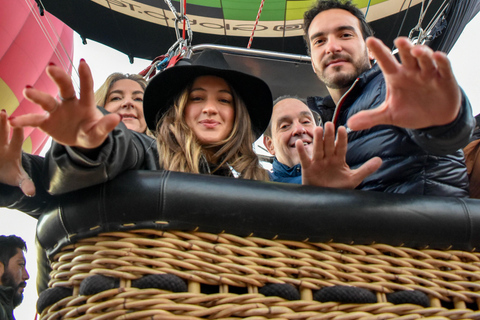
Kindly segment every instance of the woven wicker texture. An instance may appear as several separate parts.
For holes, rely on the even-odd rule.
[[[480,252],[444,251],[389,246],[380,244],[364,245],[352,245],[336,243],[316,243],[262,239],[253,237],[242,238],[229,234],[213,234],[193,232],[165,232],[150,229],[100,234],[65,247],[53,259],[50,287],[73,287],[73,295],[59,301],[43,310],[40,319],[236,319],[329,319],[333,320],[368,319],[480,319]],[[344,303],[333,301],[315,301],[314,297],[325,296],[321,289],[338,286],[351,286],[378,298],[376,303]],[[131,287],[143,277],[156,274],[168,274],[183,279],[188,286],[188,292],[172,292],[167,290],[148,288],[142,289]],[[118,286],[92,295],[79,295],[82,280],[99,275],[116,278]],[[289,300],[276,296],[266,296],[258,292],[267,292],[268,284],[290,284],[301,296],[300,300]],[[429,306],[409,303],[409,293],[421,298],[426,297]]]

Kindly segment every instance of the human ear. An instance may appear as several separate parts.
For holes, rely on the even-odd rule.
[[[264,135],[263,140],[263,142],[265,146],[266,147],[270,154],[275,155],[274,147],[273,143],[272,138]]]
[[[0,285],[2,285],[1,277],[4,273],[5,270],[4,265],[1,261],[0,263]]]

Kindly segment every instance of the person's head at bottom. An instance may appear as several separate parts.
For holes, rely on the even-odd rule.
[[[14,235],[7,236],[1,235],[0,238],[0,286],[14,289],[13,290],[13,306],[14,308],[21,304],[23,300],[23,293],[26,286],[26,282],[29,278],[29,275],[26,269],[26,260],[24,254],[27,250],[25,241]]]

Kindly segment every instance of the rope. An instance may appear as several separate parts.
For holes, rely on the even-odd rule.
[[[263,7],[265,0],[262,0],[260,5],[259,10],[257,14],[256,20],[253,28],[252,33],[249,40],[247,47],[247,49],[250,49],[253,39],[256,28],[259,21],[260,16],[262,12]]]
[[[182,37],[185,41],[186,22],[186,21],[187,20],[183,19],[183,30]],[[184,0],[183,5],[183,9],[181,13],[182,16],[185,16],[186,14],[186,0]]]
[[[59,60],[63,69],[67,72],[68,70],[68,64],[63,58],[60,52],[54,44],[53,37],[51,36],[41,18],[37,14],[36,9],[30,4],[28,0],[25,0],[25,2],[29,8],[32,14],[40,27],[46,38],[53,50],[56,56]],[[67,57],[69,62],[72,67],[72,71],[73,71],[78,75],[78,71],[75,67],[72,60],[65,47],[61,38],[47,14],[44,15],[44,16],[51,30],[53,30],[54,35],[60,46],[63,51]],[[38,4],[44,12],[45,11],[45,7],[42,1],[40,0],[38,2]],[[75,83],[78,90],[79,88],[79,84]]]
[[[365,15],[365,20],[367,17],[370,6],[371,2],[371,0],[368,1],[368,2],[366,11],[364,17]]]

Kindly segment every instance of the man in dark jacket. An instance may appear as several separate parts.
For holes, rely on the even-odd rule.
[[[398,193],[464,197],[468,196],[468,180],[461,148],[467,144],[475,124],[469,102],[456,82],[447,57],[444,53],[434,52],[426,46],[413,46],[407,38],[399,38],[395,41],[402,63],[398,62],[387,47],[375,38],[366,39],[373,34],[362,12],[348,0],[321,0],[304,15],[305,38],[312,58],[312,67],[321,81],[325,83],[330,94],[327,98],[309,97],[308,106],[320,114],[323,122],[332,121],[336,128],[346,125],[348,133],[348,151],[346,156],[347,164],[353,169],[374,156],[382,157],[383,163],[379,170],[368,177],[359,185],[358,189]],[[371,62],[374,58],[378,61],[373,67]]]
[[[0,236],[0,319],[5,320],[3,319],[14,320],[13,309],[19,305],[23,299],[23,292],[26,285],[26,280],[30,279],[25,266],[26,262],[25,260],[24,251],[26,251],[26,244],[22,239],[13,235],[8,236]]]

